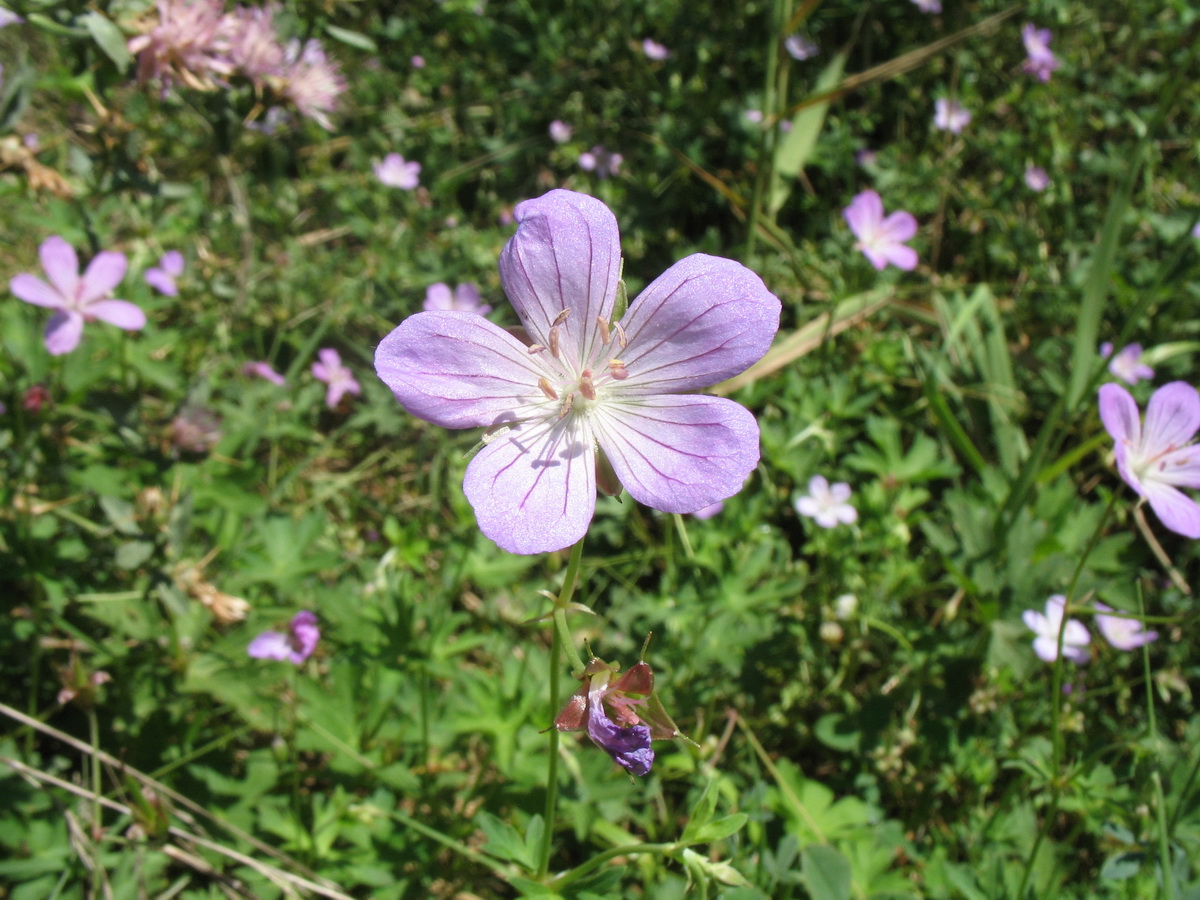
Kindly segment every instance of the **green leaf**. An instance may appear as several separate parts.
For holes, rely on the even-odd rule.
[[[801,869],[804,882],[813,900],[849,900],[851,893],[851,870],[849,862],[839,851],[827,845],[816,844],[805,847],[801,853]]]
[[[769,198],[769,212],[773,217],[783,205],[791,191],[792,183],[807,163],[823,127],[829,104],[828,100],[803,108],[792,120],[792,127],[779,143],[776,149],[773,168],[773,182]],[[841,79],[847,56],[843,53],[838,53],[822,72],[813,94],[820,94],[833,89]]]
[[[154,552],[155,546],[152,541],[136,540],[123,543],[117,547],[114,558],[116,564],[120,569],[132,570],[137,568],[150,559]]]
[[[1135,876],[1141,868],[1146,856],[1142,851],[1123,851],[1107,857],[1100,870],[1100,878],[1108,880],[1126,880]]]
[[[79,19],[97,44],[111,60],[120,72],[124,72],[132,61],[126,43],[126,37],[119,27],[109,19],[98,12],[91,11]]]
[[[335,39],[347,45],[372,53],[379,52],[374,40],[367,36],[358,32],[331,25],[326,25],[326,32]]]
[[[744,813],[735,813],[710,822],[695,831],[693,838],[696,843],[705,842],[713,842],[729,837],[744,827],[748,819],[748,815]]]

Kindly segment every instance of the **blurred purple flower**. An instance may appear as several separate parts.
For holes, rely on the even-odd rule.
[[[875,164],[878,158],[878,151],[867,148],[863,148],[855,152],[854,157],[856,164],[865,168]]]
[[[1194,238],[1200,238],[1200,221],[1193,227],[1191,233]]]
[[[1026,23],[1022,29],[1022,38],[1027,54],[1027,58],[1024,62],[1022,67],[1024,71],[1035,76],[1041,82],[1047,82],[1061,63],[1050,50],[1051,32],[1047,29],[1039,29],[1031,23]]]
[[[165,295],[174,297],[178,295],[178,290],[175,279],[183,273],[185,263],[183,255],[178,251],[169,251],[161,258],[159,266],[148,269],[144,274],[144,279],[152,288]]]
[[[42,243],[39,250],[42,265],[50,283],[27,273],[16,274],[10,281],[10,289],[19,299],[34,305],[55,310],[45,329],[45,345],[50,354],[56,356],[71,352],[79,343],[85,322],[98,319],[126,330],[138,330],[146,324],[145,314],[133,303],[111,297],[111,292],[124,278],[127,267],[126,256],[121,252],[104,251],[94,257],[81,278],[77,256],[73,247],[60,236],[51,236]]]
[[[764,119],[764,113],[759,109],[747,109],[744,114],[745,119],[753,124],[760,124]]]
[[[221,439],[221,419],[213,410],[199,405],[188,405],[183,407],[167,429],[167,439],[177,454],[201,455],[210,452]]]
[[[301,115],[311,119],[327,130],[332,130],[333,126],[328,116],[336,108],[338,98],[348,87],[336,63],[329,60],[318,40],[311,39],[302,43],[297,40],[290,41],[285,48],[285,65],[283,77],[283,94]]]
[[[453,290],[445,283],[436,283],[427,288],[423,308],[427,311],[439,310],[444,311],[458,311],[484,315],[491,311],[492,307],[483,303],[478,287],[472,283],[462,283]]]
[[[784,45],[787,52],[793,59],[800,61],[808,59],[818,54],[819,48],[817,44],[805,35],[797,33],[790,36],[785,40]]]
[[[1156,631],[1146,631],[1142,622],[1133,618],[1103,614],[1113,612],[1112,608],[1101,602],[1096,601],[1095,606],[1100,612],[1096,617],[1097,626],[1105,640],[1117,650],[1132,651],[1156,640],[1159,636]]]
[[[1025,183],[1031,190],[1039,192],[1044,191],[1050,184],[1050,179],[1045,169],[1037,166],[1028,166],[1024,174],[1024,179]]]
[[[918,260],[917,252],[904,244],[916,234],[917,222],[911,214],[905,211],[894,212],[885,218],[881,197],[874,190],[867,190],[856,195],[842,213],[857,240],[855,247],[863,252],[874,268],[881,271],[890,263],[903,270],[910,271],[916,267]]]
[[[669,50],[663,45],[650,38],[645,38],[642,43],[643,54],[649,59],[655,61],[661,61],[667,59],[671,55]]]
[[[1033,610],[1025,610],[1022,617],[1026,626],[1036,634],[1033,647],[1037,656],[1045,662],[1054,662],[1058,656],[1059,631],[1064,630],[1062,652],[1063,658],[1078,664],[1086,664],[1090,657],[1090,636],[1085,626],[1077,620],[1069,619],[1063,628],[1063,621],[1066,599],[1064,595],[1053,595],[1046,602],[1044,614]]]
[[[487,427],[484,446],[468,466],[463,488],[485,535],[510,552],[528,554],[558,550],[579,541],[586,533],[595,509],[597,487],[615,493],[622,484],[637,502],[667,512],[690,513],[735,494],[759,459],[757,423],[751,414],[733,401],[694,393],[745,369],[766,352],[778,327],[780,304],[754,273],[732,260],[696,254],[675,264],[642,292],[619,322],[612,322],[620,278],[620,242],[616,218],[600,200],[575,192],[556,190],[516,207],[517,230],[500,255],[500,277],[532,347],[477,314],[435,311],[412,315],[382,341],[375,356],[376,371],[411,415],[448,428]]]
[[[940,0],[911,0],[923,13],[932,14],[939,13],[943,10]]]
[[[158,0],[157,5],[159,20],[149,31],[131,38],[127,43],[129,52],[137,56],[139,81],[158,80],[164,95],[176,82],[197,90],[215,90],[220,80],[236,68],[229,55],[234,20],[226,14],[222,0]]]
[[[944,98],[938,98],[935,102],[935,111],[934,124],[937,129],[949,131],[954,134],[960,134],[965,127],[972,119],[971,113],[967,110],[956,100]]]
[[[1100,355],[1106,359],[1111,358],[1108,369],[1111,374],[1131,385],[1137,384],[1142,379],[1154,379],[1154,370],[1141,361],[1143,350],[1141,345],[1136,343],[1126,346],[1113,357],[1113,345],[1109,342],[1105,342],[1100,347]]]
[[[585,171],[594,172],[599,178],[604,179],[617,174],[623,161],[623,157],[620,153],[611,152],[602,146],[598,145],[580,154],[579,164]]]
[[[321,637],[315,614],[306,610],[301,610],[292,618],[286,632],[267,631],[260,634],[251,641],[246,651],[251,658],[281,661],[289,661],[299,666],[313,654]]]
[[[40,150],[40,138],[35,132],[28,132],[22,136],[22,142],[23,146],[35,153]],[[0,75],[2,75],[2,67],[0,67]]]
[[[723,501],[718,501],[695,511],[692,515],[697,519],[706,520],[715,516],[723,510],[724,506]]]
[[[410,65],[416,69],[423,69],[426,65],[426,61],[424,57],[420,55],[413,55],[410,60]]]
[[[25,20],[20,16],[6,8],[0,6],[0,29],[10,25],[23,23]]]
[[[242,374],[249,376],[256,376],[262,378],[280,386],[286,384],[286,379],[279,373],[267,361],[252,361],[246,363],[242,368]]]
[[[357,395],[361,393],[361,387],[350,369],[342,365],[339,352],[331,348],[323,348],[318,354],[320,360],[312,365],[312,374],[319,380],[327,384],[326,403],[329,408],[336,408],[346,393]]]
[[[555,120],[550,123],[548,130],[551,138],[556,144],[563,144],[567,142],[571,139],[573,132],[572,126],[560,120]]]
[[[386,155],[383,161],[375,165],[374,172],[378,180],[386,186],[399,188],[405,190],[411,190],[418,186],[421,164],[414,161],[406,161],[402,155],[393,152]]]
[[[279,38],[274,18],[278,6],[271,4],[261,7],[237,7],[230,17],[228,57],[238,71],[260,89],[270,79],[283,78],[286,74],[286,51]]]
[[[1136,402],[1125,388],[1111,382],[1099,388],[1099,408],[1102,422],[1115,443],[1114,452],[1119,473],[1135,492],[1147,502],[1167,528],[1189,538],[1200,538],[1200,506],[1177,488],[1200,488],[1200,447],[1191,443],[1200,425],[1200,397],[1195,388],[1185,382],[1177,381],[1162,386],[1153,393],[1149,401],[1143,426]]]
[[[824,476],[816,475],[810,479],[808,487],[809,494],[798,498],[795,502],[795,509],[800,515],[814,519],[819,526],[829,529],[841,524],[853,524],[857,519],[857,511],[849,502],[852,492],[850,486],[844,482],[837,483],[830,485]]]

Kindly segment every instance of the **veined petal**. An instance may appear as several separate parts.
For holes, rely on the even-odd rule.
[[[77,347],[81,337],[84,323],[84,319],[82,315],[72,310],[63,310],[55,313],[48,322],[45,330],[44,339],[45,346],[50,354],[56,356],[71,352]]]
[[[1126,389],[1116,384],[1105,384],[1099,388],[1099,408],[1100,416],[1105,428],[1117,444],[1127,442],[1133,446],[1137,446],[1140,440],[1141,432],[1140,416],[1136,402]]]
[[[1178,487],[1200,488],[1200,445],[1190,445],[1165,455],[1160,459],[1146,477]]]
[[[600,342],[597,318],[610,319],[620,275],[619,231],[614,215],[603,202],[589,196],[565,190],[554,190],[536,199],[524,201],[513,212],[519,227],[500,254],[499,267],[503,288],[534,342],[549,346],[549,328],[564,309],[571,311],[560,327],[560,344],[567,359],[578,364],[591,359]]]
[[[549,403],[536,384],[545,373],[524,344],[488,320],[471,312],[433,311],[412,315],[380,342],[375,355],[376,372],[410,413],[432,423],[451,428],[486,426],[528,415],[535,403]]]
[[[596,469],[594,443],[590,432],[575,415],[516,424],[483,448],[469,464],[464,480],[464,493],[474,509],[482,532],[503,549],[516,554],[531,554],[558,550],[574,544],[584,536],[593,517],[596,499]]]
[[[1189,538],[1200,538],[1200,505],[1175,488],[1162,482],[1147,479],[1143,483],[1144,495],[1157,516],[1168,529]]]
[[[21,273],[13,277],[10,282],[10,289],[13,294],[23,301],[40,307],[56,309],[63,309],[67,307],[67,302],[55,287],[48,284],[41,279],[26,273]]]
[[[857,238],[864,241],[872,237],[883,220],[883,206],[881,198],[877,192],[869,190],[860,193],[853,198],[851,202],[843,211],[844,217],[851,230]]]
[[[684,393],[706,387],[744,371],[767,352],[778,328],[781,304],[755,273],[733,260],[696,253],[673,265],[639,295],[621,322],[629,343],[624,350],[610,344],[606,351],[621,358],[630,376],[620,384],[621,397],[654,393]]]
[[[125,330],[138,330],[145,326],[146,320],[144,312],[136,305],[128,301],[116,299],[94,301],[87,305],[85,311],[87,315],[116,326]]]
[[[127,259],[123,253],[112,251],[104,251],[94,257],[84,273],[79,291],[79,301],[81,305],[89,305],[102,298],[107,297],[123,279],[127,269]]]
[[[1150,398],[1146,412],[1143,443],[1143,448],[1147,456],[1153,456],[1173,447],[1178,448],[1189,442],[1200,427],[1200,394],[1187,382],[1177,381],[1165,385],[1155,391]]]
[[[79,282],[78,271],[78,258],[72,245],[60,236],[55,235],[46,239],[39,247],[39,255],[44,269],[50,281],[68,303],[75,299]]]
[[[759,461],[759,430],[754,416],[734,401],[706,396],[690,395],[641,398],[603,404],[590,417],[597,439],[625,490],[638,502],[664,512],[690,513],[736,494]]]

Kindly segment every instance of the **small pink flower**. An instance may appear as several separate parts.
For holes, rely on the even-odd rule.
[[[178,251],[167,251],[160,260],[159,266],[147,270],[144,274],[144,279],[152,288],[165,295],[174,297],[178,295],[178,290],[175,279],[181,275],[184,269],[185,263],[183,255]]]
[[[428,310],[459,311],[485,315],[493,308],[489,305],[483,303],[477,286],[472,283],[462,283],[453,290],[445,283],[437,283],[427,288],[423,309]]]
[[[1035,633],[1033,647],[1037,656],[1045,662],[1053,662],[1058,658],[1059,631],[1063,631],[1063,658],[1078,664],[1087,663],[1090,657],[1090,636],[1085,626],[1077,620],[1069,619],[1063,627],[1063,620],[1066,598],[1062,595],[1053,595],[1046,602],[1044,614],[1033,610],[1025,610],[1022,618],[1027,627]]]
[[[935,102],[935,113],[934,124],[937,129],[949,131],[954,134],[960,134],[972,118],[971,113],[967,110],[956,100],[944,98],[938,98]]]
[[[922,12],[929,14],[941,13],[942,9],[940,0],[911,0]]]
[[[1095,602],[1095,608],[1101,611],[1096,617],[1097,626],[1105,640],[1117,650],[1132,651],[1156,640],[1159,636],[1157,632],[1144,630],[1144,624],[1137,619],[1103,614],[1114,612],[1112,608],[1100,602]]]
[[[329,60],[320,42],[313,38],[302,43],[298,40],[289,41],[285,49],[285,60],[283,74],[283,94],[301,115],[311,119],[327,130],[334,130],[328,115],[336,108],[339,96],[346,91],[347,85],[336,62]]]
[[[602,179],[618,174],[623,158],[621,154],[609,151],[602,146],[598,145],[580,154],[579,165],[586,171],[593,172]]]
[[[410,62],[411,66],[415,69],[423,69],[426,65],[426,61],[424,57],[420,55],[415,55],[411,57]]]
[[[643,52],[648,59],[655,61],[661,61],[667,59],[671,55],[669,50],[663,45],[650,38],[645,38],[642,43]]]
[[[850,486],[843,482],[830,485],[825,477],[816,475],[811,478],[808,486],[809,494],[798,498],[794,504],[798,514],[814,519],[818,525],[824,528],[832,528],[839,524],[853,524],[857,519],[857,511],[849,502],[852,492]]]
[[[75,350],[80,340],[85,322],[98,319],[126,330],[139,330],[146,324],[145,315],[137,306],[127,301],[111,298],[111,292],[124,278],[128,266],[125,254],[108,250],[97,254],[80,278],[78,259],[74,248],[60,236],[51,236],[42,243],[39,250],[42,265],[50,284],[30,274],[22,273],[11,278],[10,289],[19,299],[34,305],[55,310],[45,330],[45,346],[52,355],[61,355]]]
[[[0,7],[0,29],[9,25],[22,23],[25,21],[22,17],[3,7]]]
[[[882,271],[889,263],[909,272],[916,267],[918,260],[917,252],[904,244],[916,234],[917,223],[914,217],[906,211],[897,211],[885,218],[881,197],[874,190],[868,190],[857,194],[843,212],[846,221],[857,239],[856,248],[861,250],[875,268]]]
[[[346,393],[357,395],[361,393],[361,387],[351,371],[342,365],[339,353],[331,348],[323,348],[319,353],[320,361],[313,364],[312,373],[318,380],[327,383],[326,403],[329,408],[336,408]]]
[[[1141,361],[1143,351],[1140,344],[1132,344],[1125,347],[1113,357],[1113,345],[1109,342],[1104,342],[1100,348],[1100,355],[1104,358],[1111,358],[1108,369],[1111,374],[1131,385],[1137,384],[1141,379],[1152,379],[1154,375],[1154,370]]]
[[[1032,190],[1039,192],[1044,191],[1051,183],[1048,175],[1043,168],[1036,166],[1030,166],[1025,170],[1024,177],[1025,184]]]
[[[253,658],[281,661],[289,661],[299,666],[313,654],[321,637],[315,614],[303,609],[293,617],[286,632],[267,631],[260,634],[252,640],[247,649],[248,655]]]
[[[1051,34],[1048,29],[1039,29],[1031,23],[1023,25],[1022,38],[1028,56],[1022,67],[1024,71],[1035,76],[1038,80],[1044,83],[1050,79],[1051,75],[1062,64],[1049,49]]]
[[[805,35],[799,34],[794,34],[785,39],[784,43],[785,49],[792,58],[798,61],[802,61],[817,55],[819,48],[817,44]]]
[[[411,190],[417,187],[419,183],[420,163],[405,160],[403,156],[395,152],[387,154],[383,161],[375,165],[374,172],[379,181],[387,186],[399,188],[403,190]]]
[[[753,124],[760,124],[764,119],[764,115],[762,111],[758,109],[747,109],[744,114],[744,118],[749,122]]]
[[[260,88],[268,83],[268,79],[280,79],[286,75],[286,51],[279,39],[274,19],[277,8],[271,5],[253,8],[237,7],[228,19],[231,25],[226,29],[229,36],[229,57],[239,72],[256,86]]]
[[[279,373],[266,361],[252,361],[245,364],[242,369],[242,374],[249,376],[257,376],[280,386],[286,383],[284,376]]]
[[[548,130],[551,138],[556,144],[563,144],[567,142],[571,139],[573,132],[572,126],[560,120],[555,120],[550,123]]]
[[[234,19],[226,14],[222,0],[157,0],[158,22],[145,33],[133,37],[127,43],[128,52],[137,56],[139,81],[158,80],[164,95],[175,84],[182,84],[195,90],[215,90],[219,82],[234,70],[234,64],[229,55]]]

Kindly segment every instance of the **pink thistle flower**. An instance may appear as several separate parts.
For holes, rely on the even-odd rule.
[[[1051,184],[1049,176],[1043,168],[1036,166],[1030,166],[1025,170],[1024,177],[1025,184],[1032,190],[1039,192],[1044,191]]]
[[[1117,650],[1131,651],[1157,640],[1159,634],[1155,631],[1146,631],[1142,622],[1136,619],[1118,615],[1105,615],[1115,610],[1101,602],[1095,602],[1095,608],[1100,611],[1096,617],[1097,626],[1105,640]]]
[[[463,488],[484,534],[508,551],[527,555],[571,546],[585,535],[594,513],[598,486],[615,494],[621,484],[635,500],[660,511],[690,513],[735,494],[758,462],[758,427],[753,415],[733,401],[694,393],[744,370],[766,352],[778,327],[780,302],[754,273],[734,261],[696,253],[675,264],[643,291],[619,321],[613,321],[621,271],[619,231],[613,214],[600,200],[575,192],[556,190],[516,207],[517,230],[500,255],[500,279],[533,346],[479,315],[450,311],[426,311],[408,318],[379,344],[375,359],[377,372],[410,414],[446,428],[488,427],[483,448],[468,465]]]
[[[252,640],[247,649],[248,655],[253,658],[281,661],[289,661],[298,666],[311,656],[319,643],[320,633],[315,613],[302,609],[292,618],[286,632],[267,631],[260,634]]]
[[[237,70],[257,87],[267,84],[269,79],[282,78],[285,73],[286,51],[279,39],[274,17],[278,9],[274,4],[261,7],[239,7],[230,17],[228,57]]]
[[[143,277],[148,284],[160,293],[169,296],[177,296],[178,290],[175,279],[182,275],[185,265],[184,256],[178,251],[169,251],[161,258],[159,266],[147,270]]]
[[[1064,595],[1053,595],[1046,602],[1044,614],[1033,610],[1025,610],[1022,617],[1026,626],[1036,634],[1033,646],[1036,655],[1044,662],[1054,662],[1058,656],[1059,632],[1063,630],[1063,658],[1078,664],[1088,663],[1090,656],[1090,636],[1085,626],[1077,620],[1069,619],[1063,628],[1063,621],[1066,599]]]
[[[937,129],[949,131],[954,134],[960,134],[972,118],[971,113],[967,110],[956,100],[944,98],[938,98],[935,102],[935,111],[934,124]]]
[[[51,236],[41,244],[39,252],[43,268],[49,280],[49,284],[30,274],[22,273],[11,278],[10,289],[19,299],[34,305],[55,310],[45,329],[45,345],[49,353],[56,356],[68,353],[76,348],[81,338],[84,323],[98,319],[129,331],[143,328],[146,322],[145,314],[133,303],[111,297],[111,292],[124,278],[127,267],[127,258],[120,252],[104,251],[94,257],[81,278],[77,256],[73,247],[60,236]]]
[[[942,6],[940,0],[911,0],[921,11],[927,14],[935,14],[942,12]]]
[[[642,49],[645,56],[652,61],[661,61],[669,58],[671,54],[668,48],[650,38],[645,38],[642,43]]]
[[[327,130],[332,130],[333,126],[328,116],[336,108],[338,97],[348,88],[336,63],[328,59],[319,41],[311,39],[302,44],[297,40],[290,41],[285,50],[285,66],[283,76],[283,94],[301,115],[311,119]]]
[[[819,51],[818,45],[807,36],[800,34],[793,34],[786,39],[784,43],[785,49],[792,58],[798,61],[802,61],[817,55]]]
[[[267,361],[252,361],[245,364],[242,368],[242,374],[249,376],[257,376],[273,383],[279,386],[285,385],[286,381],[285,377],[279,373]]]
[[[873,189],[857,194],[843,212],[844,218],[857,239],[855,247],[862,251],[875,269],[881,271],[890,263],[903,270],[910,271],[916,267],[918,260],[917,252],[904,244],[916,234],[917,222],[911,214],[905,211],[897,211],[885,218],[881,197]]]
[[[602,146],[598,145],[580,154],[579,165],[586,171],[593,172],[598,177],[602,179],[618,174],[624,157],[619,153],[611,152]]]
[[[215,90],[220,79],[234,71],[234,64],[228,57],[232,18],[225,14],[223,0],[157,0],[159,20],[148,32],[131,38],[127,43],[128,51],[138,57],[138,79],[143,82],[158,80],[164,95],[175,82],[200,91]]]
[[[1113,356],[1113,345],[1109,342],[1104,342],[1100,348],[1100,355],[1104,358],[1111,358],[1108,369],[1111,374],[1131,385],[1137,384],[1141,379],[1152,379],[1154,375],[1154,370],[1141,361],[1143,350],[1140,344],[1135,343],[1127,346]]]
[[[1028,56],[1022,67],[1024,71],[1035,76],[1038,80],[1044,83],[1050,79],[1052,73],[1060,67],[1061,63],[1050,50],[1051,32],[1047,29],[1040,29],[1029,22],[1022,27],[1022,39]]]
[[[819,526],[827,529],[835,527],[839,524],[853,524],[857,519],[857,511],[849,502],[852,492],[850,486],[844,482],[829,484],[826,478],[820,475],[815,475],[810,479],[808,487],[809,494],[798,498],[795,502],[795,509],[800,515],[814,519]]]
[[[553,120],[548,127],[549,134],[552,140],[558,144],[563,144],[569,141],[573,134],[573,128],[568,124],[560,120]]]
[[[1136,402],[1126,389],[1116,384],[1105,384],[1099,388],[1099,410],[1104,427],[1113,438],[1116,463],[1122,478],[1149,505],[1167,528],[1188,538],[1200,538],[1200,506],[1177,488],[1200,488],[1200,448],[1191,442],[1200,426],[1200,397],[1194,387],[1181,380],[1160,387],[1150,397],[1143,426]]]
[[[413,161],[406,161],[402,155],[393,152],[386,155],[382,161],[374,166],[374,172],[378,180],[386,186],[399,188],[403,190],[412,190],[418,186],[421,164]]]
[[[312,371],[314,377],[327,384],[326,403],[329,408],[336,408],[346,393],[357,395],[361,393],[361,387],[351,371],[342,364],[339,353],[331,348],[323,348],[318,354],[321,360],[313,364]]]
[[[427,288],[423,308],[427,311],[439,310],[446,311],[454,310],[482,315],[486,315],[493,307],[483,303],[478,287],[472,283],[462,283],[453,290],[445,283],[437,283]]]

